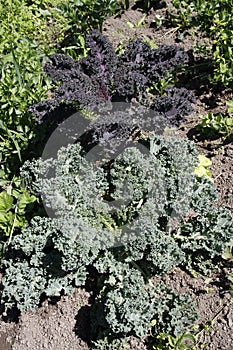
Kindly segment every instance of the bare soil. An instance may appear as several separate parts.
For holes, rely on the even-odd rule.
[[[0,322],[0,350],[82,350],[89,349],[85,337],[88,338],[89,328],[89,322],[87,310],[91,302],[91,294],[83,289],[77,289],[73,296],[63,296],[55,303],[51,300],[46,300],[36,313],[27,313],[20,315],[19,319],[14,322],[14,317],[2,315]],[[220,272],[207,276],[201,276],[193,277],[179,268],[175,268],[172,272],[164,277],[164,281],[175,288],[179,293],[187,292],[197,304],[199,314],[198,343],[197,350],[233,350],[233,338],[232,334],[233,324],[233,297],[228,276],[233,273],[233,261],[226,261]],[[232,142],[224,143],[221,139],[211,140],[204,140],[196,133],[195,126],[199,121],[199,115],[205,115],[208,111],[219,112],[226,112],[225,101],[233,98],[233,91],[215,91],[209,88],[207,83],[194,80],[190,87],[198,98],[195,107],[196,112],[188,117],[186,122],[172,133],[178,137],[185,137],[195,141],[199,152],[211,158],[213,164],[211,169],[213,173],[213,178],[219,192],[219,203],[233,211],[233,146]],[[103,33],[109,37],[115,48],[120,43],[126,43],[129,38],[138,37],[143,37],[154,41],[158,47],[160,44],[179,45],[189,50],[194,48],[198,39],[202,44],[208,45],[208,40],[203,37],[198,37],[199,34],[186,36],[184,40],[177,43],[177,29],[167,26],[163,26],[158,29],[153,27],[153,21],[156,15],[165,16],[167,9],[162,7],[151,11],[143,23],[138,25],[144,14],[139,10],[131,9],[125,12],[121,17],[111,18],[105,21]],[[144,342],[132,338],[131,348],[141,350],[152,349]],[[171,1],[166,1],[168,8],[171,8]]]

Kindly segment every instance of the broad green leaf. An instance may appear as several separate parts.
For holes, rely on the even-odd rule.
[[[233,126],[233,117],[227,117],[226,120],[226,125],[230,127]]]
[[[227,101],[226,104],[228,107],[228,113],[231,114],[233,113],[233,100],[229,100],[231,101]]]
[[[203,166],[199,165],[199,166],[195,168],[194,173],[196,175],[198,176],[196,177],[206,177],[210,179],[212,182],[213,180],[212,178],[211,180],[212,173],[211,171],[207,169]]]
[[[12,210],[13,204],[13,197],[9,195],[6,191],[4,191],[0,193],[0,211],[6,211],[6,212],[10,210],[11,208]]]
[[[14,226],[17,227],[23,227],[25,224],[27,222],[25,217],[24,216],[16,215],[15,221],[14,222]]]
[[[8,236],[10,235],[11,229],[13,225],[14,219],[14,214],[10,211],[8,212],[0,212],[0,230],[4,230],[2,231]]]
[[[5,224],[7,220],[7,217],[8,213],[6,212],[0,211],[0,224]]]
[[[0,187],[2,187],[6,185],[9,181],[4,179],[0,178]]]
[[[177,341],[177,345],[184,345],[184,350],[186,347],[185,341],[187,340],[192,343],[193,346],[196,342],[196,341],[195,337],[191,334],[187,333],[188,334],[182,334],[179,338],[178,343]]]
[[[24,211],[24,210],[29,203],[32,203],[36,201],[38,199],[35,196],[31,195],[27,192],[25,190],[25,193],[24,191],[20,197],[18,204],[18,211],[21,212],[19,211]]]

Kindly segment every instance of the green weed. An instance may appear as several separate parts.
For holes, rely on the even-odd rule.
[[[183,333],[177,336],[176,337],[169,334],[164,333],[160,333],[160,334],[156,336],[156,345],[152,346],[154,350],[195,350],[196,348],[195,343],[196,345],[196,340],[195,336],[190,333]]]
[[[34,195],[32,195],[25,189],[21,185],[21,178],[14,177],[10,182],[3,169],[0,169],[0,244],[2,248],[5,243],[9,244],[11,241],[13,235],[16,230],[24,228],[28,221],[26,214],[30,211],[30,205],[38,200]]]
[[[103,24],[104,19],[116,13],[120,6],[119,2],[115,0],[70,0],[69,2],[61,4],[57,7],[63,16],[68,19],[70,26],[74,28],[80,33],[85,33],[89,30],[93,28],[98,29],[102,32]]]
[[[170,73],[168,72],[165,78],[160,79],[159,81],[152,86],[147,89],[147,93],[152,96],[154,96],[155,93],[157,93],[161,96],[165,96],[166,94],[166,88],[171,87],[169,86],[174,86],[176,82],[176,78],[173,73]]]
[[[206,116],[202,116],[200,117],[201,121],[201,123],[197,125],[197,130],[202,131],[200,132],[210,138],[216,138],[221,137],[225,139],[229,138],[232,134],[233,128],[233,117],[231,116],[225,116],[220,113],[216,115],[215,115],[211,112],[209,112]]]
[[[173,4],[176,9],[176,13],[170,13],[170,19],[174,24],[178,26],[178,31],[192,27],[198,29],[199,33],[203,33],[210,38],[212,47],[212,56],[214,68],[214,72],[213,81],[220,82],[226,86],[232,86],[233,82],[233,59],[232,50],[233,40],[232,42],[233,34],[233,5],[232,0],[213,0],[209,1],[201,0],[183,0],[181,1],[173,0]]]

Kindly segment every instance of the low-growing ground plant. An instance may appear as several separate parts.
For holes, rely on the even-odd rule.
[[[224,140],[229,139],[233,134],[233,116],[231,106],[231,101],[229,101],[227,105],[228,105],[227,113],[228,114],[224,115],[221,113],[215,115],[211,112],[209,112],[206,116],[202,116],[200,117],[201,121],[196,127],[199,132],[209,138],[216,138],[220,137]]]
[[[36,137],[42,144],[43,135],[44,131],[35,126],[34,117],[28,111],[29,106],[48,97],[49,92],[51,95],[53,87],[49,78],[45,76],[42,67],[45,61],[47,55],[60,50],[67,53],[71,48],[62,46],[61,42],[66,36],[67,31],[72,28],[68,20],[59,10],[60,0],[48,0],[28,2],[29,1],[17,1],[0,2],[0,15],[1,23],[0,36],[1,40],[0,47],[0,133],[0,171],[4,173],[4,177],[10,183],[14,177],[18,175],[20,167],[25,160],[34,156],[40,154],[41,149],[35,141]],[[4,216],[4,222],[2,230],[6,233],[10,227],[18,227],[12,224],[10,217],[11,210],[7,215]],[[21,197],[21,190],[19,190],[14,197],[14,206],[17,193]],[[0,206],[0,211],[4,212],[5,208]],[[64,7],[68,2],[62,1]],[[79,47],[77,42],[77,51]],[[2,197],[5,192],[1,193]]]
[[[147,12],[149,12],[149,10],[157,5],[158,5],[158,4],[160,0],[143,0],[145,1],[139,0],[135,0],[135,5],[141,9],[142,9]]]
[[[194,175],[194,170],[199,165],[198,154],[193,143],[184,139],[168,138],[151,134],[126,147],[122,153],[114,159],[106,157],[101,166],[87,160],[84,150],[79,142],[62,148],[58,152],[58,158],[40,159],[25,163],[21,171],[26,186],[33,194],[40,194],[51,217],[35,217],[21,235],[14,237],[5,252],[3,260],[4,276],[2,281],[3,287],[1,298],[7,309],[16,305],[21,311],[34,310],[39,306],[42,295],[53,296],[72,292],[76,286],[84,285],[89,275],[91,266],[98,281],[95,292],[96,298],[91,310],[93,348],[98,349],[100,344],[108,349],[114,349],[132,335],[140,338],[149,334],[153,325],[156,334],[165,333],[175,338],[188,331],[197,318],[194,304],[188,295],[179,295],[161,283],[152,284],[150,280],[151,276],[159,278],[178,265],[204,271],[207,267],[212,269],[221,258],[232,235],[233,219],[229,211],[215,208],[216,192],[214,185],[208,178]],[[93,142],[100,141],[107,146],[109,140],[103,140],[102,135],[94,133]],[[116,210],[109,210],[109,202],[122,199]],[[100,128],[100,119],[89,126],[94,131],[96,127]],[[188,218],[190,210],[194,210],[196,214]],[[116,134],[121,124],[114,125]],[[174,224],[170,219],[179,219]],[[106,130],[106,122],[101,127]],[[110,138],[114,144],[114,135]],[[189,198],[186,193],[193,193]]]
[[[192,104],[195,100],[194,94],[184,88],[168,87],[171,82],[169,71],[174,73],[190,63],[190,55],[181,48],[176,46],[163,46],[154,49],[140,38],[130,42],[126,50],[117,56],[109,40],[98,31],[94,30],[86,38],[87,56],[75,61],[68,56],[60,54],[51,55],[49,60],[44,67],[46,74],[56,83],[60,83],[52,99],[43,100],[30,108],[38,123],[58,123],[63,115],[67,119],[67,105],[71,108],[70,115],[76,110],[75,105],[92,111],[99,105],[111,101],[130,102],[133,98],[140,102],[162,117],[166,118],[168,123],[177,125],[189,114],[193,111]],[[156,86],[160,93],[156,94]],[[163,96],[159,96],[162,91]]]
[[[92,29],[99,29],[102,33],[103,22],[106,18],[116,13],[120,8],[120,2],[117,0],[96,0],[92,1],[88,0],[83,0],[79,1],[75,0],[72,0],[66,3],[62,3],[57,7],[60,11],[69,21],[74,31],[84,35]]]
[[[37,202],[37,198],[22,187],[20,178],[13,178],[10,182],[3,170],[0,170],[0,258],[2,257],[2,253],[6,244],[10,244],[14,233],[24,228],[26,224],[30,221],[33,207],[33,203]]]
[[[22,154],[29,141],[35,135],[34,122],[28,111],[29,106],[47,97],[47,93],[52,87],[49,79],[43,74],[42,65],[46,56],[57,50],[68,24],[56,10],[59,1],[53,0],[45,0],[41,2],[35,2],[29,5],[27,1],[18,1],[0,2],[0,8],[1,28],[0,35],[1,39],[0,50],[0,66],[1,70],[0,81],[0,93],[1,97],[0,102],[1,110],[0,114],[1,150],[1,161],[4,166],[5,171],[11,171],[15,173],[22,162]],[[9,154],[15,153],[17,152],[20,163],[15,160],[11,161]],[[15,163],[14,168],[8,163]]]
[[[168,334],[164,333],[160,333],[156,338],[157,338],[157,344],[153,346],[153,350],[196,350],[196,346],[195,345],[197,341],[195,337],[190,333],[182,333],[176,337],[174,337]]]
[[[213,180],[211,176],[212,176],[212,172],[208,169],[212,164],[211,160],[203,155],[199,154],[198,156],[199,160],[199,165],[195,168],[194,173],[196,175],[200,178],[204,176],[205,177],[207,177],[210,181],[214,181]]]
[[[221,82],[223,85],[231,87],[233,86],[233,70],[232,47],[233,23],[233,5],[231,0],[213,0],[209,1],[199,0],[185,0],[181,1],[173,0],[173,4],[177,10],[176,13],[171,13],[171,20],[183,30],[191,27],[198,28],[198,32],[203,32],[206,36],[210,38],[212,45],[212,56],[214,67],[214,81]]]

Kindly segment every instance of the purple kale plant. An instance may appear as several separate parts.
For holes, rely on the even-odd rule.
[[[160,115],[167,118],[168,124],[178,125],[183,120],[184,116],[192,112],[192,108],[191,103],[195,101],[190,91],[183,88],[171,88],[166,90],[166,97],[154,96],[152,104],[147,92],[147,90],[161,79],[166,77],[169,72],[174,72],[177,68],[189,64],[190,60],[190,54],[186,52],[181,48],[177,46],[162,46],[156,49],[153,49],[141,39],[137,39],[129,43],[125,51],[120,55],[116,54],[111,43],[106,36],[102,34],[97,30],[93,30],[86,38],[86,48],[88,48],[87,56],[77,61],[66,55],[62,54],[54,54],[50,56],[48,61],[44,67],[45,73],[52,79],[55,84],[60,83],[54,94],[54,97],[30,107],[29,111],[33,113],[37,122],[41,124],[48,121],[56,123],[67,118],[70,110],[71,114],[80,107],[92,111],[96,111],[99,107],[107,102],[130,102],[135,99],[155,111],[157,115]]]

